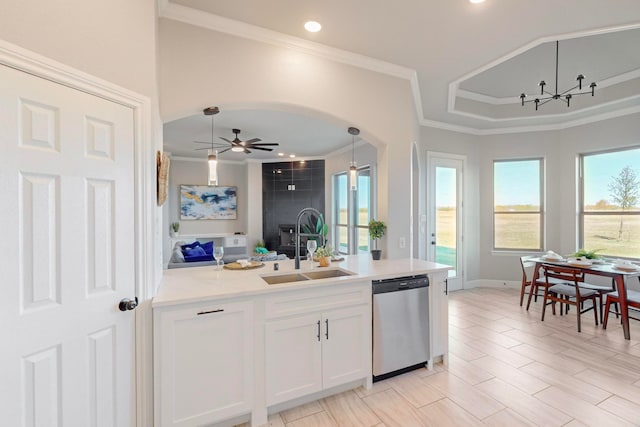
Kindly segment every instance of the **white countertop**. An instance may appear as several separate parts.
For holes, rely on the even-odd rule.
[[[370,254],[345,256],[345,261],[332,262],[329,269],[340,268],[356,274],[350,276],[268,285],[260,276],[295,272],[294,260],[266,262],[264,267],[248,270],[217,270],[215,266],[207,266],[165,270],[158,292],[152,303],[153,307],[158,307],[180,303],[198,302],[213,299],[246,296],[296,289],[308,289],[333,284],[382,279],[419,274],[425,274],[449,270],[451,266],[415,259],[398,259],[373,261]],[[311,270],[310,262],[301,260],[301,273]],[[314,263],[313,270],[323,270],[327,268],[318,267],[318,263]],[[274,262],[279,263],[279,271],[273,271]]]

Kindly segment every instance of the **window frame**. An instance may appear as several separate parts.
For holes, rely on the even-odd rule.
[[[628,151],[632,151],[640,149],[640,145],[609,149],[584,153],[580,153],[578,157],[578,223],[577,230],[578,234],[577,242],[578,248],[585,248],[585,216],[627,216],[640,215],[640,210],[636,211],[619,211],[605,212],[597,211],[589,212],[585,210],[585,186],[584,179],[585,175],[584,164],[584,159],[588,157]],[[638,259],[637,257],[621,256],[615,255],[616,258]],[[599,255],[610,256],[615,256],[607,253],[602,253]]]
[[[546,196],[545,181],[545,157],[534,157],[496,159],[492,160],[492,242],[492,250],[495,252],[516,252],[525,253],[529,252],[533,253],[542,251],[545,246],[546,215],[545,200]],[[496,211],[495,188],[496,181],[495,170],[496,163],[517,162],[525,162],[527,161],[537,161],[539,165],[539,209],[538,211],[518,211],[510,212]],[[501,214],[517,215],[520,214],[535,214],[539,215],[539,248],[518,248],[496,247],[496,217]]]
[[[358,239],[358,231],[363,230],[368,230],[368,225],[359,225],[357,220],[358,210],[357,198],[360,187],[354,191],[351,190],[350,176],[348,171],[342,171],[332,175],[332,211],[333,215],[332,240],[335,244],[334,249],[345,255],[355,254],[359,254]],[[336,199],[338,180],[342,176],[347,176],[347,224],[339,223],[339,204]],[[357,168],[356,181],[360,175],[360,171],[369,170],[370,183],[369,206],[370,218],[375,218],[376,210],[376,173],[374,165],[367,164]],[[338,239],[340,230],[346,226],[347,230],[347,252],[343,252],[339,251]],[[368,246],[371,249],[371,241],[369,237]]]

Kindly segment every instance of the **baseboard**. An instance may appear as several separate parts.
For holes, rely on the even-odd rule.
[[[520,281],[501,280],[483,279],[465,281],[465,289],[482,288],[499,288],[520,289],[521,285]]]

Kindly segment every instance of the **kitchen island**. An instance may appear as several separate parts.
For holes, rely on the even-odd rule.
[[[268,414],[362,385],[371,387],[371,281],[426,273],[430,279],[430,364],[447,356],[447,314],[446,281],[448,266],[412,259],[372,261],[369,255],[347,256],[327,268],[320,268],[317,263],[301,262],[301,270],[294,270],[294,260],[278,261],[278,271],[274,271],[274,262],[266,262],[262,268],[242,270],[217,270],[214,266],[165,271],[159,291],[153,302],[154,330],[155,426],[191,426],[216,423],[231,425],[250,419],[253,426],[266,424]]]

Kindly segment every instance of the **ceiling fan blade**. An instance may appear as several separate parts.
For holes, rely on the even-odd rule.
[[[250,154],[252,152],[246,148],[245,147],[244,151],[246,154]]]
[[[262,140],[259,138],[254,138],[246,141],[243,142],[246,144],[253,144],[254,142],[258,142]]]
[[[253,146],[249,148],[256,150],[269,151],[273,151],[273,149],[269,148],[264,148],[256,146]]]
[[[233,143],[233,142],[224,137],[218,137],[221,139],[231,144]]]
[[[228,148],[224,150],[218,152],[218,154],[221,154],[226,152],[232,149],[230,148]]]
[[[252,146],[277,146],[280,144],[278,143],[254,143],[256,144],[252,144]]]
[[[206,148],[200,148],[194,149],[194,151],[207,150],[211,149],[208,147],[204,147]]]

